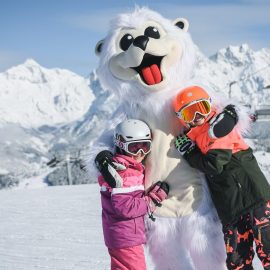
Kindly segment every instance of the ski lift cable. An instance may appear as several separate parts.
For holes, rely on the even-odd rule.
[[[220,90],[223,90],[227,88],[227,87],[231,87],[229,86],[234,83],[238,83],[242,81],[246,81],[248,78],[257,73],[268,68],[270,65],[269,63],[268,65],[252,73],[251,73],[244,77],[239,79],[240,80],[234,81],[233,81],[229,83],[224,87]]]
[[[67,152],[63,153],[55,154],[53,155],[58,157],[56,158],[64,159],[68,153],[69,155],[70,153],[71,158],[73,156],[81,156],[83,152],[87,151],[92,148],[90,147],[92,146],[86,146],[82,148],[69,148]]]
[[[65,161],[67,154],[68,153],[70,156],[70,160],[78,160],[83,158],[87,158],[89,155],[88,150],[91,149],[91,146],[87,146],[79,149],[73,148],[73,150],[69,151],[66,153],[56,154],[53,155],[58,157],[57,158],[58,162],[62,162]],[[49,164],[52,160],[48,162]]]
[[[59,164],[61,162],[66,162],[66,158],[68,154],[70,157],[69,156],[70,161],[72,161],[82,159],[87,159],[89,156],[89,152],[87,151],[93,147],[92,145],[88,145],[86,146],[81,147],[83,148],[78,148],[72,147],[68,149],[68,151],[60,153],[55,152],[53,155],[53,157],[48,163],[52,162],[53,164],[52,160],[56,158]]]

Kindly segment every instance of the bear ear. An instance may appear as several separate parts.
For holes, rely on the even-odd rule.
[[[176,18],[178,19],[174,20],[173,24],[181,29],[186,32],[188,31],[189,26],[189,22],[184,18]]]
[[[100,40],[96,45],[95,50],[95,54],[99,56],[101,54],[103,43],[104,45],[104,39]]]

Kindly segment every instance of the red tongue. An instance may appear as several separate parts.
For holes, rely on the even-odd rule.
[[[155,84],[160,83],[162,79],[161,73],[158,66],[155,64],[152,65],[148,67],[146,67],[142,69],[142,74],[145,81],[148,85],[151,85]]]

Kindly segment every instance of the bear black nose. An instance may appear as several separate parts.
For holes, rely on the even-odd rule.
[[[145,50],[147,46],[147,44],[149,40],[150,39],[146,36],[143,35],[136,37],[133,42],[133,45],[142,49],[143,50]]]

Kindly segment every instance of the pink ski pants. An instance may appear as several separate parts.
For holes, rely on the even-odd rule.
[[[146,270],[146,265],[143,245],[137,245],[139,246],[127,247],[129,248],[115,249],[108,249],[111,259],[111,270],[138,270],[138,269],[142,270]]]

